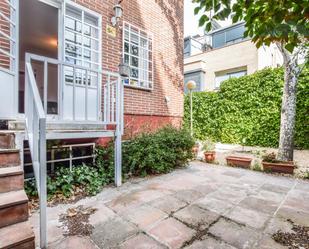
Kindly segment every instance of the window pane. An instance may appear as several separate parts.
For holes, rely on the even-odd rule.
[[[124,62],[125,64],[129,64],[129,55],[125,54],[124,58]]]
[[[67,17],[65,22],[66,24],[66,26],[65,26],[67,29],[75,31],[81,33],[82,31],[82,23],[79,21],[74,20],[68,17]]]
[[[81,45],[82,43],[82,39],[81,35],[77,34],[74,33],[67,30],[65,32],[65,40],[73,43]]]
[[[243,35],[245,30],[244,26],[238,26],[240,27],[236,27],[231,29],[226,32],[226,40],[227,42],[241,38],[243,38]]]
[[[125,41],[124,47],[124,51],[127,53],[129,53],[129,44],[126,42]]]
[[[138,79],[138,69],[131,68],[131,77],[134,78]]]
[[[138,67],[139,66],[138,62],[138,58],[137,57],[133,57],[132,55],[131,60],[131,66]]]
[[[129,46],[131,47],[131,49],[130,53],[133,55],[138,56],[139,54],[138,50],[139,52],[138,46],[134,45]]]
[[[221,33],[217,33],[213,35],[213,46],[214,48],[221,47],[225,45],[225,33],[223,32]]]

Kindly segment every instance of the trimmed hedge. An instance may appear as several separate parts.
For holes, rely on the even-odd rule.
[[[283,85],[284,81],[282,68],[273,69],[267,68],[250,75],[237,78],[232,78],[223,82],[219,92],[197,92],[193,93],[193,124],[194,134],[197,139],[203,140],[207,137],[225,143],[242,144],[245,138],[244,145],[270,147],[278,147],[280,126],[280,117]],[[297,97],[297,112],[295,134],[295,146],[299,148],[309,149],[309,67],[304,69],[299,81]],[[190,116],[189,96],[185,97],[185,125],[189,128]]]

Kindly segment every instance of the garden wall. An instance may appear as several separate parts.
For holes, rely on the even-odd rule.
[[[282,68],[272,69],[267,68],[250,75],[239,78],[232,78],[222,83],[220,91],[216,92],[197,92],[193,94],[193,99],[194,135],[197,139],[204,140],[207,136],[219,142],[240,144],[245,140],[244,144],[252,146],[274,147],[278,147],[280,124],[280,118],[283,84],[283,72]],[[297,97],[297,111],[295,135],[295,146],[299,148],[309,149],[309,67],[304,69],[299,81]],[[185,103],[185,125],[189,127],[189,96],[186,96]]]

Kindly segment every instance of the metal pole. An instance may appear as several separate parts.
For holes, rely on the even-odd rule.
[[[46,173],[47,175],[46,168],[46,120],[45,118],[41,118],[40,120],[39,118],[39,137],[40,135],[39,144],[39,170],[40,192],[39,200],[40,210],[40,248],[42,249],[46,249],[47,247],[47,215],[46,211],[47,207],[47,184]]]
[[[192,104],[192,90],[190,90],[190,126],[191,136],[193,136],[193,116],[192,109],[193,111]]]

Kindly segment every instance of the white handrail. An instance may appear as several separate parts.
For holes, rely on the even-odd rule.
[[[45,249],[47,246],[47,221],[46,212],[47,202],[46,169],[46,117],[41,100],[32,68],[30,62],[26,62],[25,67],[25,88],[25,107],[26,129],[33,166],[34,173],[39,196],[40,214],[40,248]]]
[[[52,64],[60,66],[61,71],[63,74],[63,67],[67,66],[73,68],[73,87],[81,87],[76,82],[76,70],[84,70],[88,73],[93,72],[97,73],[97,83],[96,87],[98,96],[97,110],[98,114],[101,113],[101,88],[103,83],[103,114],[102,123],[106,125],[115,125],[115,185],[121,186],[121,137],[123,133],[123,86],[121,78],[118,73],[110,72],[103,70],[90,69],[86,67],[65,63],[52,58],[26,53],[25,74],[25,108],[26,126],[34,173],[39,194],[40,208],[40,248],[47,248],[47,220],[46,215],[47,197],[46,176],[47,178],[46,155],[46,130],[47,100],[47,65]],[[44,92],[42,101],[32,67],[31,60],[40,61],[44,63]],[[92,86],[88,84],[88,76],[85,81],[81,76],[81,83],[85,82],[85,92]],[[108,80],[101,81],[99,74],[104,76]],[[61,86],[64,82],[59,82]],[[73,113],[75,112],[74,106]]]

